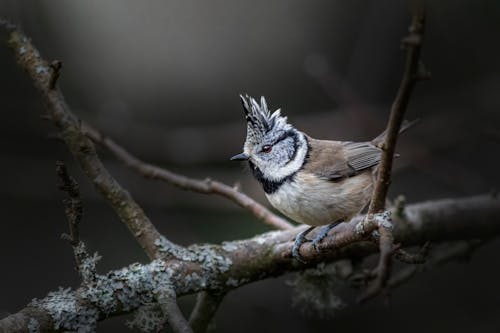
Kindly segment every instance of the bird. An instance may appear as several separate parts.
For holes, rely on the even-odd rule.
[[[376,179],[376,170],[381,160],[382,152],[380,145],[385,134],[383,133],[371,141],[360,142],[323,140],[315,139],[291,125],[279,109],[271,113],[263,96],[259,102],[247,95],[240,95],[247,126],[246,139],[243,146],[243,152],[229,159],[235,161],[247,161],[254,177],[261,184],[267,198],[273,207],[289,218],[299,223],[310,226],[295,237],[292,252],[293,257],[301,262],[306,262],[300,254],[300,246],[311,240],[314,247],[318,251],[318,245],[327,235],[329,231],[341,223],[346,222],[359,213],[369,204]],[[314,239],[310,240],[305,237],[316,227],[323,227]]]

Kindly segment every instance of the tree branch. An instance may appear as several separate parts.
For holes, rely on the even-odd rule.
[[[70,233],[68,234],[62,234],[62,238],[69,242],[73,249],[76,267],[82,279],[82,284],[87,285],[95,281],[97,272],[96,269],[97,262],[102,258],[96,253],[90,255],[87,250],[85,244],[80,240],[79,233],[79,225],[83,215],[83,204],[80,195],[79,186],[75,179],[70,176],[64,163],[59,161],[56,164],[56,170],[62,182],[59,188],[67,193],[69,198],[64,200],[66,207],[65,211],[68,221]]]
[[[459,241],[455,243],[445,245],[441,248],[435,249],[426,262],[422,265],[417,265],[407,266],[393,275],[387,284],[390,289],[393,289],[409,281],[415,274],[429,270],[435,267],[456,259],[466,258],[470,256],[472,252],[485,243],[485,240],[474,239],[467,241]]]
[[[66,205],[65,211],[68,221],[70,233],[61,235],[73,246],[75,246],[80,242],[79,231],[79,224],[83,215],[83,207],[78,184],[74,178],[70,176],[64,163],[59,161],[56,164],[56,171],[62,182],[59,186],[59,189],[67,193],[69,198],[62,201]]]
[[[204,194],[212,194],[219,195],[228,199],[254,214],[257,218],[266,224],[274,228],[284,230],[293,228],[293,225],[275,214],[245,194],[241,192],[235,187],[231,187],[215,180],[208,179],[202,180],[190,178],[142,161],[131,154],[121,146],[108,137],[104,136],[94,128],[85,123],[84,127],[88,137],[98,144],[106,148],[117,158],[127,166],[144,177],[147,178],[160,180],[179,188]]]
[[[195,333],[204,333],[213,319],[217,310],[225,295],[225,293],[218,293],[203,291],[197,294],[197,300],[189,319],[189,323]]]
[[[303,255],[309,260],[307,265],[298,264],[291,256],[292,238],[299,228],[291,230],[269,232],[249,239],[222,243],[221,245],[194,245],[171,252],[171,248],[162,249],[172,254],[170,261],[155,260],[145,265],[136,264],[102,275],[97,275],[94,283],[75,290],[63,289],[51,293],[44,299],[34,301],[19,313],[0,320],[0,329],[13,328],[8,332],[25,332],[31,318],[46,318],[38,323],[42,332],[52,330],[75,330],[82,325],[94,325],[96,321],[112,316],[130,312],[154,302],[158,290],[171,288],[177,296],[196,293],[204,290],[214,292],[224,292],[252,282],[311,267],[320,262],[347,259],[361,259],[376,252],[376,247],[370,242],[356,242],[340,248],[335,240],[339,237],[348,238],[347,234],[355,232],[356,226],[364,216],[360,216],[341,226],[338,234],[327,236],[325,252],[319,256],[311,245],[304,245]],[[397,218],[394,231],[395,240],[410,246],[423,243],[426,239],[436,243],[446,241],[490,237],[500,234],[500,198],[495,198],[489,195],[475,197],[424,202],[407,206],[405,217]]]
[[[168,290],[163,290],[157,298],[163,312],[170,326],[175,333],[194,333],[181,311],[177,303],[175,293],[171,292]]]
[[[416,82],[422,78],[419,74],[419,70],[423,70],[420,60],[420,52],[423,41],[425,18],[424,8],[418,7],[413,14],[408,34],[402,41],[402,45],[407,51],[404,72],[398,91],[391,107],[390,114],[386,130],[386,134],[384,142],[382,146],[383,151],[378,173],[378,178],[370,205],[369,210],[370,213],[376,213],[384,209],[387,194],[391,181],[391,174],[397,140],[399,133],[410,98],[411,94]]]
[[[419,72],[425,71],[423,65],[420,61],[420,51],[423,41],[425,18],[424,10],[422,6],[418,6],[414,11],[409,29],[409,35],[402,39],[403,47],[407,49],[406,61],[402,80],[396,96],[391,108],[390,115],[387,126],[385,139],[382,146],[383,152],[371,201],[368,212],[371,214],[378,213],[384,209],[388,190],[391,182],[391,173],[397,139],[404,117],[414,85],[420,79],[424,78],[424,74],[419,75]],[[391,257],[395,251],[392,232],[392,228],[383,224],[378,227],[380,257],[378,265],[375,271],[377,277],[371,285],[360,298],[360,301],[364,301],[376,295],[384,289],[390,274],[392,263]]]
[[[292,240],[301,227],[289,229],[289,225],[269,222],[275,215],[234,189],[216,182],[223,188],[212,187],[215,182],[193,180],[147,164],[137,159],[110,140],[85,128],[70,111],[57,87],[60,66],[51,66],[42,59],[27,37],[10,25],[0,21],[10,32],[9,43],[22,67],[27,71],[44,99],[50,118],[60,130],[62,138],[84,171],[98,190],[111,205],[151,258],[156,258],[148,264],[134,264],[101,276],[95,272],[96,258],[79,266],[90,265],[88,278],[84,277],[81,285],[77,290],[63,289],[49,293],[45,298],[33,301],[24,309],[0,321],[0,331],[18,332],[33,331],[93,331],[98,320],[143,309],[145,313],[160,308],[175,332],[191,332],[189,325],[179,309],[175,299],[179,296],[203,292],[191,317],[192,325],[204,330],[217,307],[218,299],[213,295],[221,295],[230,290],[254,281],[312,267],[319,262],[362,259],[376,252],[376,246],[366,240],[366,234],[378,229],[380,235],[381,263],[377,272],[383,286],[387,284],[391,255],[394,250],[392,238],[406,245],[414,245],[429,241],[439,242],[496,235],[500,234],[500,198],[483,196],[455,200],[449,199],[406,206],[405,214],[395,214],[394,231],[388,214],[376,214],[379,210],[372,201],[369,218],[359,216],[339,227],[337,233],[326,238],[319,246],[320,256],[309,243],[301,247],[301,255],[308,260],[307,264],[298,263],[291,256]],[[269,232],[250,239],[222,243],[218,245],[196,244],[186,248],[177,246],[161,236],[135,201],[110,175],[99,160],[92,140],[102,144],[120,159],[145,176],[164,180],[179,187],[203,193],[215,193],[229,198],[273,225],[288,230]],[[396,98],[392,109],[405,108],[409,97],[409,91]],[[421,40],[412,35],[422,27],[418,26],[405,41],[411,47],[418,48]],[[386,196],[388,184],[379,182],[386,190],[375,189],[375,202]],[[77,223],[72,224],[70,215],[70,237],[75,244],[78,238]],[[389,180],[393,153],[388,153],[388,135],[383,161],[390,156],[388,174]],[[392,111],[387,133],[391,134]],[[74,186],[67,185],[70,195]]]
[[[62,138],[84,172],[101,194],[112,207],[122,221],[127,227],[150,258],[154,258],[158,255],[155,241],[160,238],[160,234],[140,207],[126,190],[114,179],[101,162],[96,152],[94,144],[83,132],[80,121],[72,114],[59,89],[54,89],[60,66],[52,67],[44,60],[40,56],[38,51],[27,37],[18,29],[5,23],[1,25],[6,27],[9,32],[8,44],[15,54],[17,61],[31,77],[35,86],[42,96],[49,117],[59,130]]]

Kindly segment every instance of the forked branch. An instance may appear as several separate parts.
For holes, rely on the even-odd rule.
[[[14,52],[18,62],[30,76],[35,86],[41,94],[47,110],[48,117],[60,131],[60,135],[84,172],[101,194],[111,206],[151,259],[158,256],[157,247],[154,242],[160,238],[160,234],[146,215],[142,208],[138,205],[132,197],[111,175],[99,159],[93,142],[85,135],[80,122],[69,109],[60,90],[55,87],[60,68],[60,63],[55,63],[51,65],[41,57],[39,52],[25,35],[13,25],[5,23],[1,24],[9,30],[8,44]]]
[[[376,182],[371,202],[369,208],[369,214],[374,214],[383,210],[385,206],[385,202],[391,181],[391,177],[392,167],[397,139],[411,95],[414,86],[417,81],[424,78],[428,78],[428,74],[420,60],[420,52],[423,41],[425,18],[425,13],[422,6],[416,6],[414,11],[409,29],[409,35],[402,39],[402,45],[407,51],[404,71],[402,80],[395,99],[391,107],[390,115],[386,130],[385,140],[382,146],[383,151]],[[378,228],[380,257],[378,265],[375,270],[376,274],[376,278],[372,284],[361,297],[359,301],[364,301],[376,295],[383,290],[390,276],[392,256],[395,251],[392,227],[385,224],[380,224]]]
[[[36,320],[42,332],[55,330],[71,330],[76,331],[79,326],[89,325],[89,315],[92,323],[110,316],[123,314],[151,304],[157,295],[158,290],[169,288],[178,296],[206,291],[211,292],[224,292],[252,282],[315,266],[318,262],[330,262],[344,259],[359,260],[376,252],[376,247],[370,242],[357,242],[338,248],[335,239],[340,235],[330,235],[325,239],[327,247],[320,257],[309,243],[305,247],[303,254],[308,261],[309,265],[300,265],[290,257],[291,241],[297,229],[284,231],[273,231],[248,239],[223,243],[219,245],[193,245],[188,248],[175,253],[176,258],[168,261],[156,260],[144,265],[136,264],[110,272],[105,275],[97,275],[95,284],[74,290],[64,289],[50,293],[46,298],[34,301],[18,313],[0,320],[0,331],[4,329],[9,332],[25,332],[31,320]],[[408,205],[406,217],[397,219],[397,227],[394,231],[395,240],[410,246],[423,243],[426,239],[437,242],[482,238],[489,238],[500,233],[500,199],[487,195],[475,197],[434,201]],[[362,215],[343,226],[344,238],[348,238],[347,234],[353,232]],[[66,315],[62,318],[59,314],[64,310]]]
[[[31,302],[26,308],[0,321],[0,331],[25,332],[33,327],[41,331],[85,331],[94,328],[97,321],[112,316],[132,312],[152,305],[161,306],[163,314],[175,332],[200,332],[205,330],[224,294],[247,283],[311,267],[320,262],[329,262],[343,259],[361,260],[377,250],[372,242],[366,241],[366,235],[378,228],[380,235],[381,260],[377,270],[378,282],[369,297],[397,279],[389,280],[391,254],[395,251],[392,238],[406,245],[421,244],[428,240],[438,242],[442,241],[489,237],[500,234],[500,202],[498,197],[483,196],[454,200],[444,200],[411,205],[405,208],[406,214],[394,214],[395,230],[391,230],[386,214],[371,214],[369,218],[359,216],[340,226],[337,234],[328,236],[319,246],[320,256],[310,244],[303,245],[301,253],[309,264],[299,264],[291,257],[292,239],[301,227],[291,229],[289,224],[237,190],[217,182],[190,179],[140,161],[111,140],[104,137],[87,125],[83,125],[69,110],[57,85],[60,68],[55,62],[52,67],[41,58],[29,40],[12,26],[1,22],[10,32],[10,45],[22,67],[28,72],[42,96],[51,119],[60,130],[61,136],[90,180],[110,204],[153,260],[146,264],[136,264],[101,275],[95,272],[97,257],[93,257],[93,265],[78,290],[62,289],[48,294],[45,298]],[[214,193],[228,198],[249,210],[268,224],[284,230],[270,232],[245,240],[226,242],[217,245],[195,244],[187,248],[177,246],[161,236],[140,207],[106,170],[96,154],[94,142],[104,146],[133,169],[147,177],[163,180],[182,188],[202,193]],[[414,15],[409,37],[404,40],[408,49],[407,62],[403,81],[391,111],[381,169],[387,177],[382,176],[377,184],[370,213],[378,213],[383,207],[389,183],[393,155],[399,127],[414,83],[420,76],[419,52],[423,26],[423,13]],[[176,301],[177,296],[199,293],[199,299],[188,323],[180,311]],[[76,213],[74,218],[70,217],[70,240],[78,247],[78,223],[80,214]],[[78,198],[68,175],[60,172],[71,197]],[[414,260],[404,252],[397,252],[405,262]]]

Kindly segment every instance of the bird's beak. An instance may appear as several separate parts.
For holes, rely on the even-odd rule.
[[[249,159],[249,155],[248,155],[245,153],[241,153],[239,154],[238,154],[230,158],[231,161],[244,161]]]

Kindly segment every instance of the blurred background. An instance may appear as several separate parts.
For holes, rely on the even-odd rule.
[[[0,16],[19,23],[47,60],[58,59],[64,62],[60,85],[73,111],[142,159],[197,178],[211,177],[231,184],[239,182],[243,190],[268,206],[261,189],[242,165],[227,160],[241,150],[246,130],[238,94],[265,95],[271,108],[282,108],[290,122],[313,137],[328,139],[369,140],[383,130],[402,74],[404,57],[399,44],[409,24],[409,7],[407,1],[297,1],[92,0],[82,1],[42,0],[0,0]],[[444,0],[430,3],[422,59],[432,74],[432,80],[419,83],[412,96],[406,118],[421,118],[420,124],[401,137],[390,196],[404,194],[409,202],[486,193],[499,186],[500,109],[500,2],[495,0],[475,1]],[[28,78],[16,64],[4,42],[0,46],[0,108],[3,114],[0,123],[0,202],[3,220],[0,235],[0,318],[18,310],[35,297],[42,297],[59,286],[78,286],[79,280],[74,268],[71,247],[59,237],[68,229],[54,168],[56,160],[64,160],[82,187],[85,209],[81,232],[90,249],[104,255],[99,267],[101,273],[147,258],[109,207],[88,183],[62,143],[51,138],[56,130],[40,116],[44,113],[41,101]],[[307,316],[291,305],[291,289],[285,282],[290,276],[254,283],[229,293],[216,316],[216,332],[317,332],[323,329],[398,332],[470,332],[497,332],[500,328],[500,299],[498,255],[500,243],[497,239],[478,250],[468,262],[456,262],[419,275],[394,292],[388,305],[381,298],[362,306],[355,304],[353,297],[346,296],[347,307],[328,320]],[[186,192],[139,177],[114,160],[105,150],[100,152],[107,167],[140,203],[161,232],[177,243],[212,242],[249,237],[269,229],[228,200]],[[99,323],[99,332],[126,332],[123,316]],[[185,297],[182,306],[187,310],[193,301],[193,297]]]

